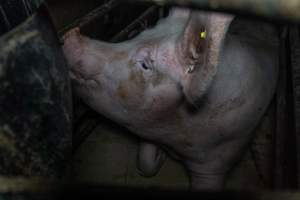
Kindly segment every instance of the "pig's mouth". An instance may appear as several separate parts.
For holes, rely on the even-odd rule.
[[[75,70],[72,69],[69,71],[69,75],[72,80],[74,80],[79,83],[84,83],[86,80],[83,75],[79,72]]]
[[[77,69],[72,68],[72,69],[69,70],[69,77],[70,77],[73,82],[74,80],[77,84],[82,85],[84,85],[92,81],[95,82],[96,80],[95,76],[98,74],[96,74],[90,75],[86,74],[81,71]]]

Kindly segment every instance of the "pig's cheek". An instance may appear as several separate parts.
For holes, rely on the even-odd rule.
[[[153,110],[155,112],[165,112],[169,113],[171,109],[172,110],[175,109],[179,106],[183,99],[183,95],[181,91],[181,89],[176,82],[171,81],[169,82],[164,82],[161,84],[155,87],[148,88],[148,90],[145,95],[145,99],[147,99],[147,109]]]
[[[127,72],[129,73],[124,73],[124,75],[121,80],[118,80],[116,84],[115,95],[116,98],[121,105],[128,110],[133,110],[133,111],[139,108],[143,102],[143,98],[144,94],[147,84],[147,80],[144,75],[142,71],[143,70],[138,70],[132,69]]]
[[[133,82],[130,80],[123,80],[118,83],[115,93],[115,96],[118,102],[118,104],[122,106],[125,110],[130,111],[135,111],[140,109],[144,102],[144,88],[134,82]]]
[[[170,113],[170,111],[176,109],[176,108],[178,105],[179,101],[179,97],[171,97],[162,93],[163,94],[152,95],[152,96],[145,99],[148,99],[146,105],[145,103],[144,110],[145,110],[150,113],[157,115],[158,114],[162,116],[165,114],[163,113]]]
[[[160,96],[153,96],[155,97],[151,98],[150,106],[147,106],[150,112],[155,113],[159,113],[163,112],[166,108],[166,106],[164,102],[164,99]]]

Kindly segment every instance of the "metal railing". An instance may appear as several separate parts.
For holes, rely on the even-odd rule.
[[[295,21],[300,21],[300,0],[123,0],[121,1],[142,2],[152,2],[156,3],[160,5],[175,5],[186,6],[199,9],[204,9],[222,11],[232,12],[242,14],[248,14],[267,18],[276,19],[281,19]]]

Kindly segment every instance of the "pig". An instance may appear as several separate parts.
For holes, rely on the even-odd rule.
[[[136,37],[128,41],[117,43],[111,43],[100,41],[81,35],[79,28],[74,28],[64,35],[63,50],[70,69],[70,75],[74,91],[86,104],[99,113],[127,128],[142,139],[139,152],[137,165],[139,170],[146,176],[153,176],[160,168],[166,156],[164,152],[170,155],[183,164],[189,174],[191,190],[218,190],[224,188],[225,183],[228,173],[239,160],[249,145],[254,134],[254,130],[267,108],[275,92],[278,74],[279,40],[277,26],[268,23],[227,14],[174,7],[167,18],[161,19],[155,27],[144,31]]]

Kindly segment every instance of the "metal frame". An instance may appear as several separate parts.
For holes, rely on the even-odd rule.
[[[142,2],[149,2],[156,3],[160,5],[175,5],[186,6],[199,9],[207,9],[212,10],[227,11],[241,13],[245,14],[245,13],[258,16],[269,18],[273,18],[290,20],[295,21],[300,21],[300,0],[123,0],[121,1]]]
[[[290,28],[286,26],[286,33],[282,37],[283,42],[281,46],[281,54],[283,54],[281,62],[281,76],[276,98],[277,103],[276,120],[276,130],[274,134],[274,188],[278,189],[299,188],[300,186],[300,94],[300,40],[299,28],[295,27]],[[288,20],[294,22],[300,22],[300,0],[210,0],[123,0],[117,2],[133,2],[142,3],[148,2],[155,3],[161,6],[166,5],[176,5],[199,9],[230,12],[240,14],[252,15],[274,20]],[[154,5],[143,13],[134,21],[112,38],[110,42],[117,42],[126,38],[130,31],[136,28],[141,32],[145,27],[141,27],[141,22],[148,18],[155,10],[159,9],[160,6]],[[71,26],[84,26],[94,19],[102,16],[114,7],[116,0],[112,0],[91,12],[81,19],[74,22]],[[87,136],[87,132],[95,128],[97,124],[97,118],[85,124],[84,136],[81,139]],[[286,155],[294,151],[296,151],[290,160]],[[293,178],[292,184],[290,178],[295,171],[298,175]],[[285,90],[290,87],[293,97]],[[290,116],[291,106],[294,111],[294,116]],[[290,56],[285,52],[287,49],[290,53]],[[69,26],[60,33],[68,29]],[[296,165],[291,167],[286,165]],[[291,80],[292,84],[287,82]]]

